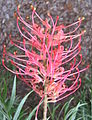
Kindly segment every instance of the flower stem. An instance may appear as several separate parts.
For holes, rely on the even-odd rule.
[[[44,100],[44,111],[43,116],[43,120],[47,120],[47,88],[45,84],[44,91],[45,95]]]

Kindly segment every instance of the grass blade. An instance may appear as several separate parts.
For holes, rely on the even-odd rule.
[[[27,119],[25,120],[31,120],[32,116],[34,115],[36,110],[38,106],[38,104],[32,111],[29,115]],[[39,106],[44,102],[42,101]]]
[[[24,104],[29,95],[33,92],[33,90],[27,94],[21,101],[17,109],[15,115],[14,113],[14,117],[13,120],[18,120],[19,115]]]
[[[9,112],[12,107],[14,103],[16,96],[16,76],[15,76],[13,85],[12,92],[9,104],[8,109]]]

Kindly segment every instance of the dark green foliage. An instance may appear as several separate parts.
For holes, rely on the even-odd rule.
[[[1,86],[0,87],[1,87],[0,92],[0,120],[23,120],[25,115],[26,115],[26,111],[23,111],[22,108],[25,102],[28,97],[33,91],[33,90],[26,95],[21,101],[20,104],[18,98],[16,96],[16,76],[15,76],[13,85],[12,92],[10,99],[8,98],[7,97],[7,85],[5,81],[4,81],[3,85],[1,82]],[[36,107],[34,111],[33,111],[31,116],[33,116],[36,109]]]

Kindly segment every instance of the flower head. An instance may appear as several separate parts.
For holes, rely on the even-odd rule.
[[[18,76],[18,77],[34,90],[39,96],[43,98],[46,93],[47,95],[48,102],[56,102],[65,98],[72,94],[80,87],[81,83],[80,73],[86,70],[88,67],[81,69],[79,69],[79,66],[82,62],[82,54],[80,54],[81,48],[81,44],[80,46],[81,41],[81,37],[84,33],[85,31],[79,32],[81,33],[76,33],[84,17],[79,19],[74,23],[71,24],[67,26],[62,25],[64,24],[59,25],[57,24],[59,17],[57,16],[55,23],[52,17],[49,12],[48,14],[48,18],[49,17],[51,21],[51,25],[48,20],[48,19],[43,20],[37,13],[35,8],[31,5],[32,11],[32,22],[26,22],[20,14],[19,9],[20,8],[18,5],[17,14],[18,12],[17,21],[17,26],[19,31],[23,38],[22,40],[15,40],[10,36],[11,44],[15,46],[16,48],[20,50],[13,52],[15,53],[8,52],[7,54],[6,49],[4,45],[3,58],[3,64],[5,67],[7,69]],[[5,64],[4,60],[6,56],[16,68],[16,70],[14,71],[8,68]],[[41,23],[41,24],[36,23],[34,18],[34,14],[38,18]],[[75,28],[72,31],[68,32],[63,32],[73,27]],[[47,88],[47,91],[48,92],[44,93],[44,86],[48,87]]]

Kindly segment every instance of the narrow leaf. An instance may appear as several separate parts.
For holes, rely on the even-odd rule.
[[[7,96],[7,85],[5,79],[4,80],[4,85],[3,96],[3,100],[5,100]]]
[[[33,91],[33,90],[27,94],[21,101],[17,109],[15,115],[14,113],[14,117],[13,120],[18,120],[18,118],[20,114],[22,108],[25,102],[28,97]]]
[[[12,94],[10,100],[8,108],[8,110],[9,112],[12,107],[14,103],[16,96],[16,77],[15,75],[13,86],[12,90]]]
[[[38,104],[32,111],[29,115],[27,119],[25,120],[31,120],[32,116],[34,115],[36,110],[37,110]],[[43,102],[43,101],[39,104],[41,105]]]

